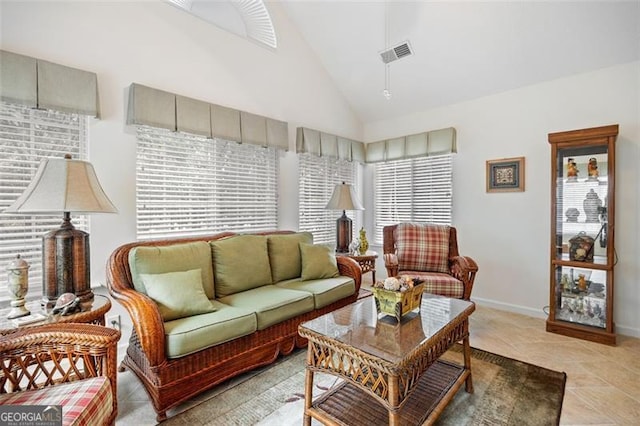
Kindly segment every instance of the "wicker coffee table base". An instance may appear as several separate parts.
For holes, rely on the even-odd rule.
[[[465,381],[464,367],[443,361],[436,361],[420,379],[417,387],[411,394],[399,412],[399,425],[409,425],[432,424],[447,404],[442,404],[448,393],[454,394]],[[389,420],[389,414],[386,408],[373,397],[356,386],[345,381],[324,394],[313,403],[312,409],[323,418],[330,418],[337,422],[355,426],[360,425],[365,426],[387,424]]]
[[[473,310],[473,306],[438,332],[426,343],[417,346],[397,363],[392,363],[370,355],[356,348],[310,330],[301,325],[300,334],[309,339],[305,383],[305,408],[303,424],[309,426],[312,417],[327,425],[357,425],[388,424],[393,426],[404,425],[433,424],[464,383],[467,392],[472,393],[473,388],[470,364],[470,351],[468,325],[468,316]],[[328,373],[342,378],[343,382],[312,401],[314,372]],[[463,348],[463,365],[446,362],[438,358],[454,344],[461,341]]]

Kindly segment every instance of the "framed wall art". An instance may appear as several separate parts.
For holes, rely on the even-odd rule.
[[[513,158],[509,158],[486,161],[486,192],[520,192],[524,191],[525,175],[525,164],[524,157],[517,157]]]

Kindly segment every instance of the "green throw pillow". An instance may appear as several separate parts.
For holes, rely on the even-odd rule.
[[[326,246],[303,243],[299,243],[302,265],[302,270],[301,277],[303,281],[317,279],[337,277],[339,274],[335,255],[330,248]]]
[[[141,274],[139,275],[147,291],[147,295],[157,303],[162,317],[166,321],[216,311],[214,305],[210,302],[205,293],[203,288],[200,268],[187,271],[170,272],[159,274]]]

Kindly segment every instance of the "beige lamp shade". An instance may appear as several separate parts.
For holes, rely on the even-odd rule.
[[[360,203],[352,185],[342,182],[341,184],[337,184],[331,197],[325,209],[336,210],[364,210],[364,207]]]
[[[63,212],[86,213],[114,213],[118,211],[104,192],[98,180],[93,167],[89,162],[78,160],[72,160],[68,154],[64,159],[52,158],[43,159],[40,164],[35,176],[24,192],[5,212],[50,214]]]

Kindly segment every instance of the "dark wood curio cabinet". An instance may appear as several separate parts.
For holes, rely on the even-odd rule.
[[[548,134],[548,140],[551,146],[551,205],[550,308],[546,326],[547,331],[615,346],[616,340],[613,312],[615,252],[614,247],[615,189],[615,143],[618,132],[618,124],[600,127]]]

